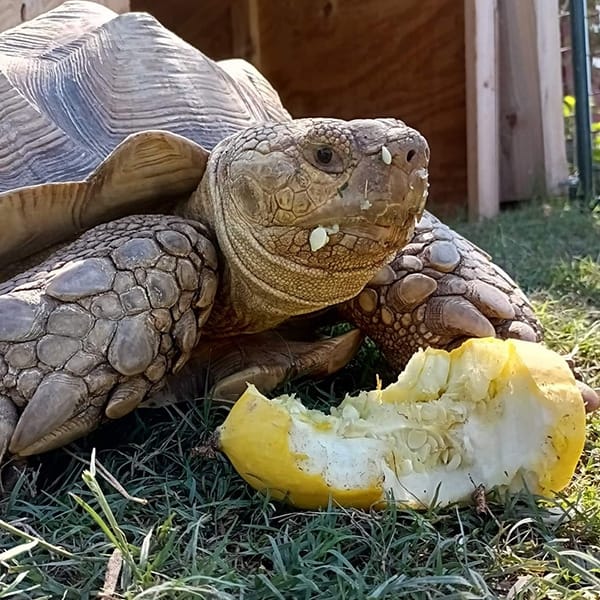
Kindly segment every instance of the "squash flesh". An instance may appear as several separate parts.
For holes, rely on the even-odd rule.
[[[430,349],[416,353],[396,382],[382,390],[366,391],[354,397],[347,396],[329,415],[305,408],[293,395],[268,400],[251,385],[234,406],[219,432],[220,446],[243,478],[253,487],[302,509],[326,506],[330,499],[344,506],[365,507],[384,504],[390,496],[397,502],[420,508],[469,500],[476,484],[512,492],[527,486],[532,492],[549,495],[563,488],[570,480],[583,447],[585,432],[585,409],[572,374],[562,358],[539,344],[488,339],[469,340],[452,352]]]

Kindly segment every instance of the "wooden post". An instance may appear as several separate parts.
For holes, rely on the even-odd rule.
[[[557,194],[568,175],[568,166],[566,156],[566,146],[563,113],[563,88],[561,62],[561,47],[559,9],[558,3],[541,0],[535,0],[535,12],[538,24],[537,35],[538,62],[540,77],[540,84],[542,127],[544,142],[544,155],[546,192],[550,194]]]
[[[467,128],[468,209],[470,220],[493,217],[499,212],[500,201],[499,150],[499,125],[497,27],[497,0],[465,0],[465,45]]]
[[[562,87],[558,3],[544,0],[499,0],[500,32],[500,122],[502,147],[501,160],[501,195],[503,200],[519,200],[541,195],[558,193],[559,184],[567,178],[567,172],[564,127],[562,116]]]
[[[0,5],[0,31],[5,30],[18,25],[23,22],[34,18],[44,13],[61,5],[65,0],[1,0]],[[129,11],[129,0],[95,0],[96,2],[120,13]]]

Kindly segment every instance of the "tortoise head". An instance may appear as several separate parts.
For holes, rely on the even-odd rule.
[[[370,279],[410,238],[416,221],[422,213],[427,193],[428,146],[423,136],[400,121],[388,119],[345,121],[329,119],[301,119],[288,122],[255,126],[220,143],[212,153],[199,198],[214,230],[229,273],[233,295],[247,302],[248,295],[260,297],[262,309],[279,320],[341,302],[356,295]]]

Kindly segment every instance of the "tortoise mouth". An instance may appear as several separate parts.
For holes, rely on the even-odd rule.
[[[330,240],[335,241],[338,234],[346,234],[381,244],[386,248],[394,245],[399,246],[405,243],[416,222],[423,212],[428,193],[428,173],[426,167],[418,168],[407,175],[403,170],[393,166],[392,179],[396,179],[396,185],[382,185],[383,189],[378,192],[373,190],[371,193],[343,199],[341,203],[331,203],[317,210],[300,225],[304,230],[308,231],[310,248],[313,252],[326,245]]]
[[[328,245],[344,244],[344,238],[348,237],[362,240],[386,250],[399,248],[405,244],[421,213],[415,212],[405,212],[402,216],[396,215],[392,216],[383,214],[374,219],[362,215],[358,216],[345,217],[336,222],[332,219],[328,219],[316,226],[303,228],[306,233],[309,247],[313,253]]]
[[[357,222],[355,224],[351,223],[340,228],[341,233],[355,236],[360,238],[369,240],[386,245],[398,239],[401,235],[403,228],[396,224],[388,225],[380,225],[362,222]]]

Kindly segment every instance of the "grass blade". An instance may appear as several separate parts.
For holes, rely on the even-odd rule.
[[[34,539],[34,540],[15,546],[12,548],[1,553],[0,554],[0,562],[4,562],[9,560],[15,558],[21,554],[28,552],[39,544],[39,539]]]

